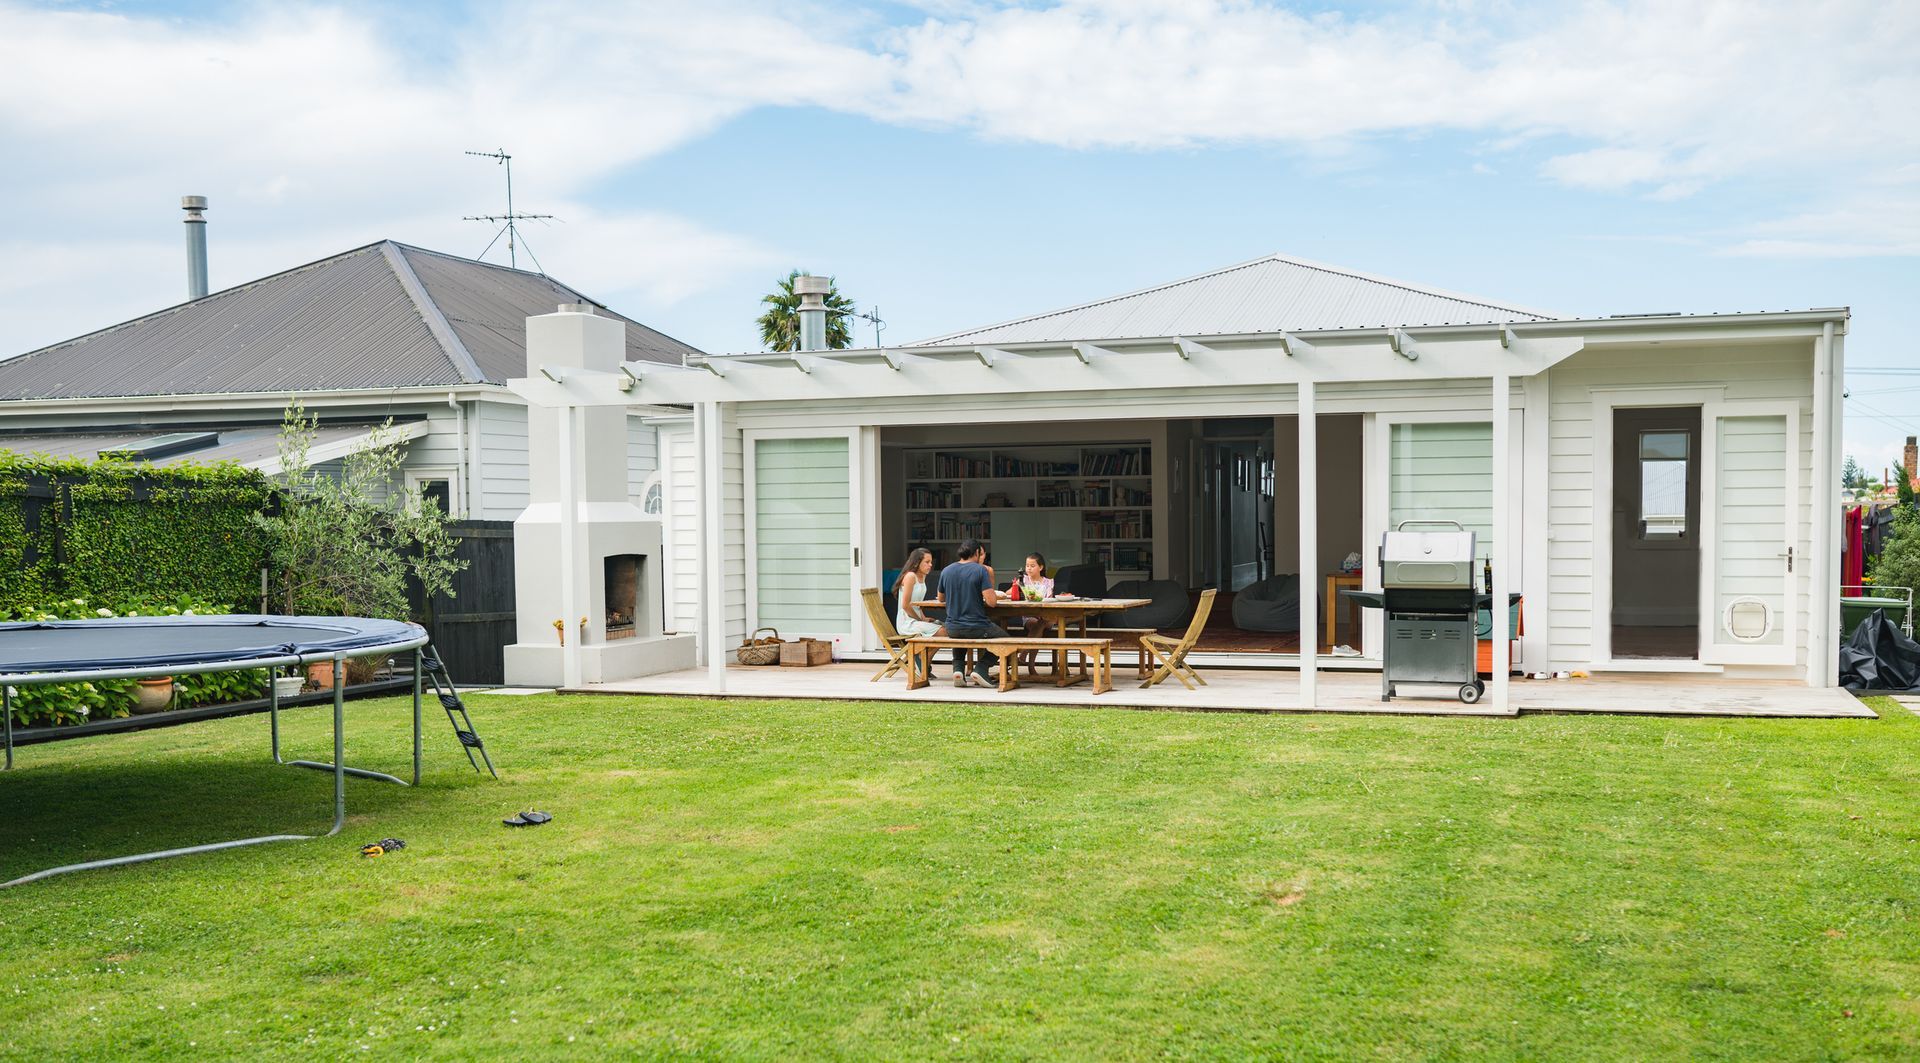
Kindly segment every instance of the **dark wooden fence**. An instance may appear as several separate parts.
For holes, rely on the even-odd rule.
[[[448,533],[459,540],[454,556],[467,562],[467,567],[453,577],[454,597],[437,596],[425,601],[417,586],[410,586],[410,607],[415,621],[425,627],[454,681],[462,687],[503,683],[503,648],[514,641],[515,584],[512,521],[459,520],[448,524]]]

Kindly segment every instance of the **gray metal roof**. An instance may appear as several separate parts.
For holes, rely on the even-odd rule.
[[[284,393],[501,383],[524,372],[524,320],[529,315],[552,312],[560,303],[597,302],[542,275],[382,241],[0,362],[0,401],[183,394]],[[603,313],[627,323],[628,359],[677,363],[698,350],[603,308]]]
[[[109,429],[91,429],[73,432],[35,431],[18,434],[0,433],[0,450],[23,455],[41,454],[55,458],[79,458],[92,461],[103,451],[125,447],[135,442],[180,429],[174,425],[148,425]],[[186,462],[201,463],[231,461],[246,465],[277,458],[281,426],[256,424],[206,429],[219,432],[217,445],[154,460],[152,466],[163,467]],[[323,425],[316,429],[312,446],[319,447],[370,434],[376,426],[365,424]]]
[[[1564,315],[1512,306],[1278,255],[1274,255],[1165,284],[1085,304],[925,340],[917,344],[1001,344],[1150,337],[1220,335],[1454,324],[1477,324],[1561,319]]]

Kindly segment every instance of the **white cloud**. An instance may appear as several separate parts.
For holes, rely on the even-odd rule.
[[[460,251],[483,242],[456,219],[499,203],[498,171],[460,152],[505,145],[519,156],[523,207],[567,214],[567,225],[531,233],[548,268],[585,288],[667,302],[803,249],[771,248],[673,216],[672,203],[611,208],[596,191],[608,180],[758,107],[820,107],[901,123],[1077,148],[1148,150],[1257,142],[1289,146],[1306,165],[1368,169],[1390,139],[1453,131],[1474,137],[1478,168],[1528,172],[1580,191],[1680,199],[1731,178],[1759,175],[1804,189],[1798,211],[1732,237],[1737,254],[1915,254],[1913,174],[1919,170],[1920,6],[1841,0],[1818,7],[1725,0],[1600,2],[1555,9],[1447,1],[1355,15],[1309,14],[1251,0],[1068,0],[1036,6],[963,0],[909,2],[912,24],[888,28],[875,10],[814,2],[655,0],[643,6],[497,3],[464,23],[423,26],[414,10],[242,4],[222,23],[0,3],[0,127],[13,240],[43,258],[76,255],[95,264],[56,289],[41,273],[0,292],[0,352],[57,339],[102,322],[104,307],[171,302],[178,283],[178,194],[212,195],[215,282],[233,282],[386,235]]]

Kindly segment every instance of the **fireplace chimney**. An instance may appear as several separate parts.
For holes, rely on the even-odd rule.
[[[205,212],[208,208],[208,200],[205,196],[190,195],[181,197],[181,205],[185,213],[188,290],[189,300],[201,298],[208,294],[208,278]]]
[[[802,351],[826,350],[827,319],[826,296],[832,289],[831,278],[802,274],[793,279],[793,289],[801,302],[798,310],[799,326],[798,349]]]
[[[1917,472],[1920,472],[1920,446],[1917,446],[1917,436],[1908,436],[1905,443],[1903,467],[1905,476],[1910,484],[1914,482]]]

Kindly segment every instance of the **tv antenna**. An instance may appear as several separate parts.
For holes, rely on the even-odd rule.
[[[850,310],[833,309],[828,312],[868,322],[874,327],[874,349],[882,349],[881,333],[885,326],[878,307],[874,306],[863,313],[856,313]]]
[[[511,155],[501,149],[495,152],[465,151],[465,155],[492,158],[505,168],[507,204],[506,213],[499,215],[463,216],[463,220],[472,220],[504,224],[478,257],[482,259],[503,234],[507,237],[510,267],[517,268],[517,256],[516,245],[526,248],[537,270],[544,276],[544,268],[519,233],[516,223],[521,220],[542,220],[554,218],[549,214],[528,214],[516,213],[514,209],[511,173]]]

